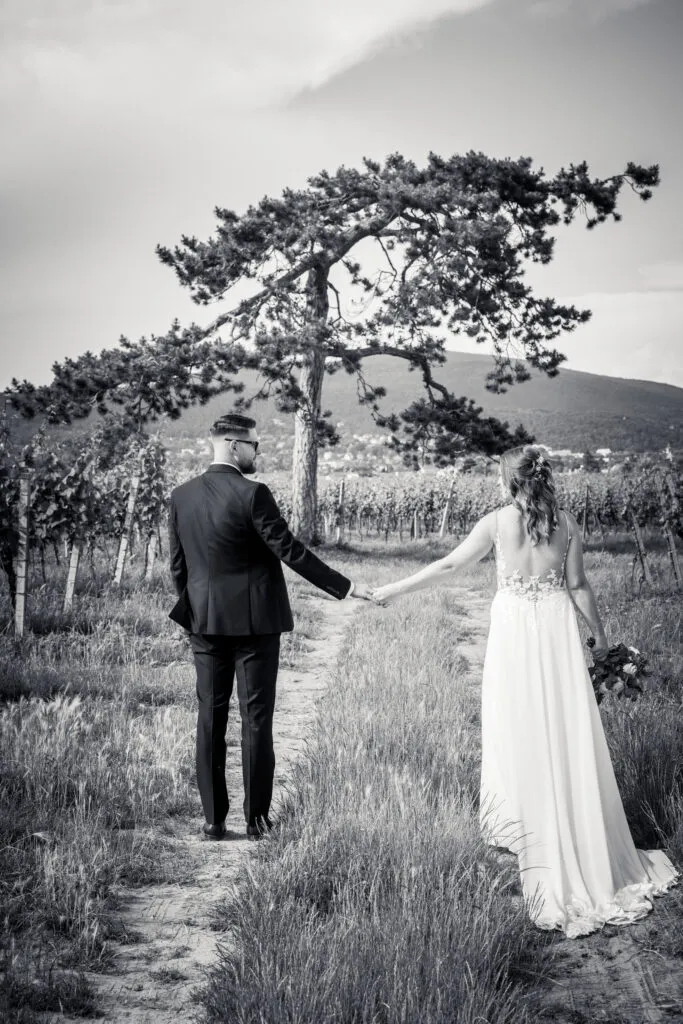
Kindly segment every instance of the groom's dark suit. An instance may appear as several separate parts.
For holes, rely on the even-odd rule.
[[[267,485],[246,477],[234,466],[214,463],[202,474],[175,488],[171,495],[169,526],[171,570],[179,598],[169,617],[190,631],[197,676],[198,715],[197,736],[197,779],[206,820],[211,824],[224,821],[229,807],[225,778],[225,737],[229,703],[235,675],[242,723],[242,762],[245,797],[244,810],[247,825],[267,816],[271,800],[275,760],[271,735],[281,632],[293,630],[293,621],[281,561],[334,598],[342,599],[349,593],[351,581],[325,564],[292,535]]]

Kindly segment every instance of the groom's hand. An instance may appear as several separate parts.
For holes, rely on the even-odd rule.
[[[354,598],[371,601],[373,600],[373,590],[369,585],[361,583],[355,582],[353,592],[350,597]]]

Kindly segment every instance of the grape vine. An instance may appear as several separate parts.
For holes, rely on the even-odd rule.
[[[37,431],[29,444],[21,448],[14,444],[6,424],[0,421],[0,565],[5,572],[13,596],[16,582],[14,562],[17,552],[17,512],[20,477],[28,476],[31,487],[29,530],[31,555],[38,557],[45,575],[45,553],[51,549],[59,565],[63,554],[76,543],[93,554],[95,550],[120,537],[123,527],[130,482],[136,472],[141,479],[134,515],[134,527],[146,542],[156,532],[166,513],[168,494],[165,448],[157,438],[131,432],[112,418],[102,423],[90,434],[56,444],[51,443],[44,429]]]

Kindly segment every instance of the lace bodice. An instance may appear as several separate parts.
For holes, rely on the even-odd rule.
[[[566,513],[564,513],[567,524],[567,531],[568,537],[561,569],[554,568],[547,570],[536,576],[531,575],[525,578],[518,568],[509,573],[504,557],[496,520],[495,550],[497,573],[497,589],[533,601],[537,601],[545,597],[554,595],[566,589],[565,571],[570,539],[569,526]]]

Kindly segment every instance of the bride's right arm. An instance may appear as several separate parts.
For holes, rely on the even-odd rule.
[[[468,535],[454,550],[444,557],[433,562],[413,575],[406,577],[378,588],[373,593],[373,599],[381,603],[391,600],[406,593],[425,588],[442,581],[447,577],[482,559],[491,550],[494,541],[495,513],[489,513],[477,522]]]
[[[608,643],[593,591],[586,577],[584,567],[581,534],[574,516],[568,515],[568,521],[570,525],[570,541],[565,570],[566,584],[572,600],[575,606],[584,619],[595,638],[596,643],[592,652],[594,656],[608,651]]]

